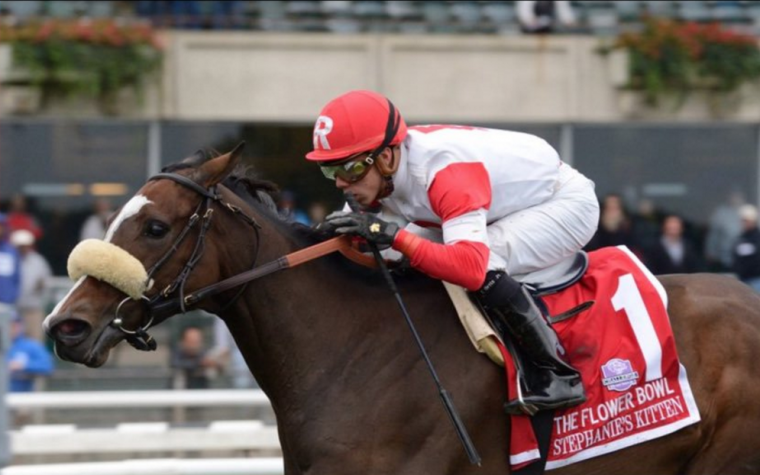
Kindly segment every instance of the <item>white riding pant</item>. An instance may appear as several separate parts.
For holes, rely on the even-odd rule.
[[[519,275],[547,268],[573,255],[589,242],[597,230],[599,219],[599,203],[594,190],[594,182],[572,169],[565,167],[568,173],[561,174],[560,187],[551,199],[538,205],[516,212],[488,225],[487,229],[490,249],[489,270],[505,270],[510,275]]]
[[[557,192],[548,201],[514,213],[492,223],[487,226],[490,251],[488,270],[504,270],[510,275],[520,275],[549,267],[572,256],[591,240],[597,229],[599,220],[599,203],[594,190],[595,186],[593,182],[575,170],[569,167],[563,167]],[[440,229],[420,227],[409,223],[405,229],[435,242],[442,242],[442,234]],[[382,253],[388,259],[398,259],[402,257],[396,250],[388,249]]]

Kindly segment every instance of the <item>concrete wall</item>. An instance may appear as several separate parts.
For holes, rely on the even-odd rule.
[[[696,94],[679,110],[669,107],[653,111],[643,107],[637,94],[619,89],[625,76],[625,57],[612,58],[599,55],[596,50],[600,44],[598,38],[574,36],[494,36],[362,35],[172,32],[165,81],[164,117],[183,119],[213,119],[259,121],[311,122],[321,107],[334,96],[353,88],[369,88],[387,94],[411,121],[490,122],[581,122],[645,120],[676,120],[699,121],[722,119],[737,121],[760,121],[760,96],[757,89],[748,89],[740,100],[721,109],[707,101],[703,94]]]
[[[748,87],[741,98],[728,103],[708,101],[704,94],[695,94],[681,109],[666,106],[655,110],[642,107],[638,94],[620,89],[625,77],[625,57],[604,57],[595,52],[600,44],[596,37],[560,36],[383,35],[285,34],[251,32],[175,32],[165,32],[166,55],[163,82],[152,87],[145,104],[140,106],[125,96],[122,117],[161,119],[253,121],[311,123],[322,106],[333,97],[353,88],[369,88],[387,94],[411,122],[439,121],[480,123],[519,122],[610,122],[638,120],[657,121],[760,120],[760,91]],[[65,104],[37,114],[44,116],[98,116],[98,111],[92,106]],[[8,104],[7,91],[0,87],[0,104]],[[8,105],[4,105],[0,115],[12,114]],[[0,82],[5,77],[0,54]]]

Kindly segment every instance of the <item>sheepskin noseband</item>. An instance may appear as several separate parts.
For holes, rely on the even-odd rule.
[[[147,272],[141,262],[125,250],[111,243],[96,239],[88,239],[79,243],[72,251],[68,259],[67,267],[70,278],[75,281],[86,275],[108,283],[136,300],[140,299],[146,289],[148,280]]]

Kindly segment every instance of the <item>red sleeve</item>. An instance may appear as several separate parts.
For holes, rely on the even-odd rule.
[[[490,209],[492,195],[489,174],[482,163],[456,163],[447,166],[436,174],[428,191],[428,195],[433,211],[440,217],[443,222],[466,213],[480,209]]]
[[[479,242],[461,241],[451,244],[441,244],[430,241],[405,230],[400,230],[394,241],[393,248],[401,252],[409,258],[412,266],[428,275],[466,288],[472,291],[478,290],[482,285],[485,279],[490,249],[484,244]]]
[[[485,280],[490,250],[484,243],[464,240],[451,244],[438,244],[419,237],[403,230],[397,236],[393,247],[408,257],[413,267],[429,275],[464,287],[472,291],[479,289]],[[444,222],[470,212],[490,207],[491,199],[490,179],[486,170],[482,163],[456,163],[448,166],[437,173],[428,192],[429,199],[433,210]]]

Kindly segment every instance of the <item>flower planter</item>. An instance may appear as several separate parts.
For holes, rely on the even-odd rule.
[[[600,50],[608,55],[609,80],[616,88],[628,88],[632,85],[641,86],[650,98],[657,98],[658,105],[644,105],[649,108],[659,108],[673,117],[678,108],[692,104],[695,100],[701,100],[708,116],[720,118],[735,114],[738,104],[738,90],[742,85],[756,83],[760,80],[760,48],[755,37],[728,30],[718,24],[705,25],[691,22],[680,23],[662,19],[651,18],[644,21],[644,28],[641,32],[621,33],[613,44]],[[620,91],[621,109],[638,109],[642,101],[631,97],[634,91],[626,92]],[[689,100],[682,100],[686,95]]]
[[[0,46],[0,79],[4,79],[10,75],[12,68],[12,50],[10,45],[6,43],[2,43]]]
[[[15,115],[25,115],[38,113],[41,105],[41,92],[38,87],[30,86],[6,85],[8,86],[0,86],[0,110],[4,113]]]
[[[630,119],[653,120],[678,120],[689,117],[699,117],[712,120],[721,120],[732,119],[739,114],[741,107],[741,94],[735,93],[727,94],[718,92],[712,89],[697,89],[690,91],[687,97],[682,100],[675,97],[663,97],[658,105],[651,105],[646,102],[642,91],[631,89],[620,88],[617,92],[617,103],[619,112]]]
[[[160,73],[162,56],[161,46],[155,33],[148,24],[124,24],[110,19],[92,20],[71,20],[33,22],[24,26],[0,24],[0,37],[10,43],[0,43],[0,83],[0,87],[12,84],[34,84],[42,89],[42,114],[63,114],[81,116],[121,114],[122,90],[132,88],[140,89],[153,73]]]
[[[627,51],[618,49],[612,51],[607,54],[607,69],[611,85],[619,88],[625,86],[629,81],[629,55]]]
[[[0,43],[0,82],[5,82],[22,83],[30,81],[31,76],[28,70],[14,65],[13,58],[13,53],[11,45],[7,43]]]

